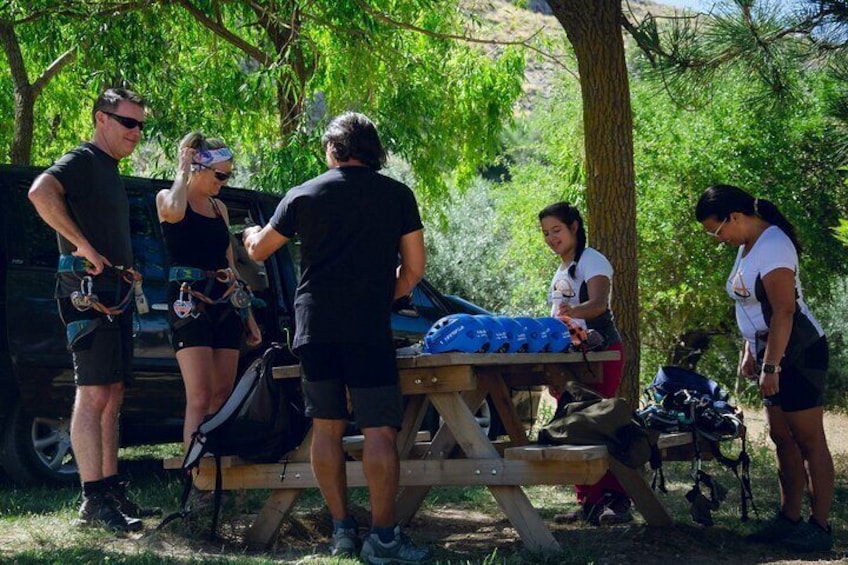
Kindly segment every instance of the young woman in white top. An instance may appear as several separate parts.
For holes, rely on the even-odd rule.
[[[832,548],[832,537],[828,519],[834,488],[834,469],[823,426],[823,395],[829,360],[827,340],[822,329],[805,304],[799,276],[798,244],[794,228],[772,202],[756,198],[733,185],[715,185],[704,191],[697,204],[694,215],[708,233],[719,241],[739,248],[734,266],[726,283],[727,293],[735,302],[737,324],[744,339],[741,375],[759,382],[771,439],[776,445],[780,492],[780,511],[760,532],[749,537],[754,541],[777,542],[795,551],[820,551]],[[805,482],[811,499],[811,515],[808,521],[801,520]]]
[[[603,337],[606,349],[622,351],[621,338],[616,328],[610,306],[613,270],[605,256],[596,250],[586,246],[586,235],[583,221],[578,209],[565,202],[558,202],[544,208],[538,215],[542,232],[546,243],[561,260],[550,284],[549,297],[556,295],[559,306],[551,299],[551,316],[566,315],[585,328],[595,330]],[[630,502],[626,492],[611,473],[607,473],[597,484],[576,486],[577,498],[582,507],[577,512],[555,516],[556,521],[569,522],[581,519],[593,525],[613,524],[631,521]],[[623,351],[621,360],[603,362],[603,382],[589,386],[605,397],[614,396],[622,379],[623,371]],[[558,390],[550,390],[558,398]]]

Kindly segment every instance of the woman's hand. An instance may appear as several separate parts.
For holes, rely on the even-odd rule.
[[[557,315],[560,316],[567,316],[571,317],[571,313],[573,309],[572,305],[566,302],[562,302],[559,307]]]
[[[246,344],[251,348],[259,345],[262,341],[262,337],[261,332],[252,313],[248,317],[246,326],[247,328]]]
[[[758,378],[756,370],[756,362],[755,357],[751,353],[746,342],[743,352],[743,356],[739,371],[741,377],[751,380],[754,380]]]
[[[763,398],[774,396],[779,393],[779,373],[768,373],[762,372],[759,377],[760,391]]]
[[[196,149],[189,147],[183,147],[180,152],[179,159],[178,172],[188,175],[191,171],[191,167],[194,162],[194,157],[196,153]]]

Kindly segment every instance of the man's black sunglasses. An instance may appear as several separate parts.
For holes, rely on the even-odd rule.
[[[133,129],[137,127],[142,132],[144,128],[144,122],[131,118],[124,116],[119,115],[111,112],[100,110],[105,114],[109,116],[120,124],[127,129]]]
[[[210,166],[197,163],[198,166],[213,171],[215,178],[219,181],[223,182],[228,180],[232,176],[233,172],[223,172],[216,169]]]

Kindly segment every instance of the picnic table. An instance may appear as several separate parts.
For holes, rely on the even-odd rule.
[[[604,446],[533,446],[511,400],[510,389],[538,385],[563,385],[572,379],[588,384],[603,379],[603,361],[619,359],[620,351],[587,353],[489,354],[451,353],[398,357],[401,389],[406,399],[403,425],[398,437],[401,491],[396,505],[399,523],[409,523],[433,486],[486,486],[529,550],[554,551],[561,548],[521,487],[529,485],[567,485],[596,483],[609,469],[615,474],[649,525],[671,525],[672,519],[640,473],[615,461]],[[304,489],[318,487],[309,463],[310,433],[299,447],[278,464],[253,464],[226,457],[221,468],[224,489],[271,489],[271,493],[245,536],[251,545],[267,546],[276,536],[285,517],[292,510]],[[487,396],[491,399],[510,441],[506,442],[490,441],[473,414]],[[194,483],[201,489],[215,489],[215,463],[210,460],[201,463]],[[346,461],[347,482],[350,487],[367,486],[361,461]],[[438,411],[442,421],[435,435],[418,433],[430,404]],[[274,368],[274,378],[299,378],[299,365]],[[691,433],[664,437],[660,449],[691,441]],[[348,441],[348,449],[358,441]]]

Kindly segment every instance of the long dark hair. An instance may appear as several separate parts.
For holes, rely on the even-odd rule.
[[[546,207],[537,215],[540,222],[547,217],[554,217],[570,228],[573,223],[577,222],[578,226],[577,233],[577,244],[575,252],[574,263],[569,271],[570,276],[574,277],[574,272],[577,264],[586,246],[586,234],[583,220],[578,209],[566,202],[557,202]]]
[[[801,253],[802,247],[797,238],[795,228],[770,200],[754,197],[736,186],[721,184],[708,187],[699,199],[695,209],[696,219],[701,222],[708,218],[713,216],[720,221],[727,220],[734,211],[749,216],[758,216],[767,222],[780,228],[792,242],[797,252]]]

